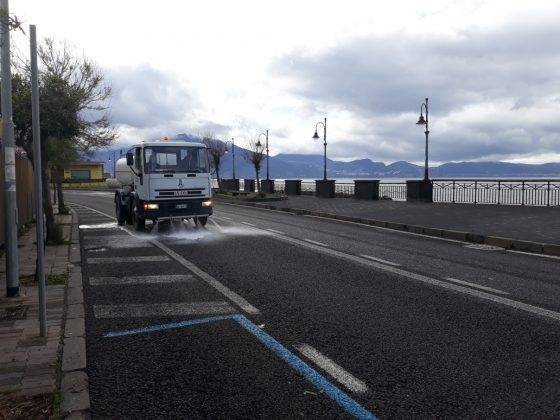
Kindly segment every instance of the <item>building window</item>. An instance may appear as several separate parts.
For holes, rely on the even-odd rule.
[[[71,170],[71,179],[74,180],[89,180],[91,179],[91,175],[90,170]]]

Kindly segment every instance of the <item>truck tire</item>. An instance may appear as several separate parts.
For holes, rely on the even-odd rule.
[[[143,231],[145,228],[145,218],[138,216],[138,213],[136,207],[136,201],[133,206],[132,213],[132,224],[135,230],[138,231]]]
[[[199,224],[203,227],[205,227],[207,223],[208,219],[208,217],[206,216],[202,217],[200,217],[194,218],[195,224],[197,227]]]
[[[116,217],[118,225],[124,225],[126,221],[126,207],[121,204],[119,199],[117,198],[116,197],[115,204],[115,209]]]

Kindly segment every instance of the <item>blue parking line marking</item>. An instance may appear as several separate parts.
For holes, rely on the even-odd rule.
[[[173,323],[162,324],[117,332],[110,332],[105,334],[104,337],[117,337],[180,328],[214,322],[224,320],[233,319],[247,331],[252,334],[255,338],[276,354],[297,372],[320,390],[324,392],[349,414],[359,419],[377,419],[374,415],[367,410],[301,359],[272,337],[244,316],[239,314],[218,316]]]
[[[180,328],[202,324],[207,323],[230,319],[233,319],[234,316],[228,315],[226,316],[218,316],[192,320],[173,323],[162,324],[146,327],[144,327],[117,332],[111,332],[107,333],[102,337],[117,337],[137,334],[160,331],[170,329]]]

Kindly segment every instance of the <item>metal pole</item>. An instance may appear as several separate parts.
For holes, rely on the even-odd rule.
[[[113,178],[116,178],[116,153],[117,152],[113,151]]]
[[[425,162],[424,179],[425,181],[429,180],[428,156],[428,138],[429,134],[428,121],[428,99],[427,97],[425,102],[426,118],[426,127],[425,134],[426,138],[425,143]]]
[[[268,128],[266,131],[266,144],[267,162],[267,182],[269,179],[269,151],[268,134]]]
[[[232,157],[233,173],[233,177],[234,181],[236,179],[235,172],[235,149],[234,138],[232,138]]]
[[[325,118],[324,121],[324,180],[327,180],[327,149],[326,132],[327,122],[327,118]]]
[[[34,179],[34,186],[36,193],[35,213],[36,225],[37,261],[36,273],[39,284],[39,306],[40,336],[45,337],[47,332],[46,319],[46,292],[43,259],[44,259],[44,245],[42,191],[41,171],[42,165],[41,159],[40,130],[39,98],[38,79],[37,53],[36,30],[35,25],[30,25],[30,47],[31,69],[32,120],[33,134]]]
[[[10,58],[9,0],[1,0],[0,7],[2,13],[0,17],[1,23],[1,106],[3,121],[3,140],[5,167],[5,181],[4,185],[5,205],[5,237],[7,297],[13,297],[19,295],[19,276],[17,242],[17,214],[16,191],[15,152],[14,130],[12,112],[12,92]]]

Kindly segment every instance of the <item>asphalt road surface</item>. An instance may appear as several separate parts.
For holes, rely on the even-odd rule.
[[[560,259],[427,237],[337,221],[218,203],[206,229],[195,228],[192,222],[148,227],[143,234],[115,225],[112,194],[104,192],[66,192],[66,198],[79,215],[86,308],[87,357],[93,417],[285,418],[306,417],[314,418],[559,417],[560,411]]]

